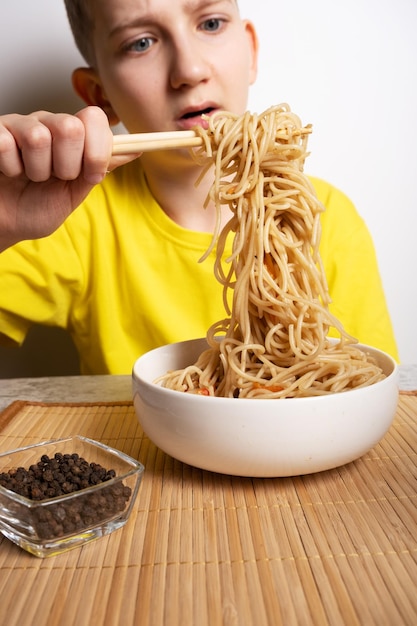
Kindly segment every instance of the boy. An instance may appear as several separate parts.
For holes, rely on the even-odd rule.
[[[10,248],[0,255],[0,338],[19,345],[33,322],[68,327],[79,351],[82,373],[129,373],[134,360],[143,352],[158,345],[204,335],[211,324],[224,317],[221,290],[213,275],[213,254],[203,263],[197,262],[209,246],[215,218],[214,207],[202,208],[212,180],[206,175],[199,186],[194,186],[201,170],[186,149],[144,153],[141,157],[111,157],[112,135],[109,126],[122,121],[129,132],[184,130],[204,122],[202,116],[224,109],[240,114],[246,110],[248,90],[256,77],[258,40],[252,23],[241,20],[235,0],[108,0],[104,3],[82,0],[65,0],[75,40],[89,67],[75,70],[72,85],[88,106],[75,116],[38,112],[28,116],[7,115],[0,119],[0,250]],[[398,357],[369,232],[346,197],[323,181],[314,180],[315,189],[327,210],[323,216],[321,253],[333,302],[330,308],[351,334]]]

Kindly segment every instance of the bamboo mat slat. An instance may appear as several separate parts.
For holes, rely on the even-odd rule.
[[[273,479],[250,479],[215,474],[185,465],[160,451],[142,432],[130,402],[91,404],[46,404],[17,401],[0,414],[0,451],[73,434],[81,434],[114,446],[139,459],[145,466],[145,473],[130,521],[121,529],[88,545],[54,557],[39,559],[27,553],[0,535],[0,625],[16,626],[73,626],[83,624],[137,626],[222,626],[362,625],[413,626],[417,621],[417,394],[401,394],[395,422],[383,440],[363,457],[343,467],[313,475]]]

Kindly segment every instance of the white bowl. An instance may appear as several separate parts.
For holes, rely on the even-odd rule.
[[[135,362],[132,373],[134,405],[137,416],[144,431],[153,442],[166,453],[179,460],[202,469],[239,476],[266,477],[292,476],[317,472],[343,465],[360,457],[380,441],[389,428],[395,415],[398,399],[398,367],[394,359],[377,349],[359,344],[360,348],[372,354],[386,375],[385,379],[371,386],[319,397],[283,399],[241,399],[210,397],[184,393],[163,388],[152,381],[169,370],[182,368],[193,363],[207,346],[205,338],[163,346],[146,353]]]

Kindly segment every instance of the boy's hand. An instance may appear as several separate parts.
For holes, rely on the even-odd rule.
[[[110,168],[112,145],[112,134],[105,114],[99,107],[87,107],[74,116],[66,114],[54,114],[42,111],[25,116],[12,114],[0,117],[0,251],[21,240],[44,237],[53,232],[83,200],[94,186],[102,180]],[[124,159],[117,158],[117,166],[138,156],[132,155]],[[112,166],[116,164],[113,159]]]

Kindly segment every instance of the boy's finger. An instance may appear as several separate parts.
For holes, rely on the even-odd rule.
[[[73,115],[63,114],[46,114],[39,114],[39,119],[48,130],[50,134],[50,149],[51,159],[49,172],[45,172],[49,177],[54,176],[62,180],[73,180],[79,177],[82,169],[85,139],[85,129],[82,121]]]
[[[20,175],[23,171],[23,164],[20,151],[13,136],[8,129],[3,126],[0,126],[0,173],[2,173],[9,177],[15,177]]]
[[[136,153],[134,154],[113,156],[110,161],[108,168],[108,171],[112,171],[118,167],[119,167],[128,163],[136,159],[142,155],[142,153]]]
[[[52,137],[50,132],[35,115],[26,116],[18,115],[10,115],[2,118],[3,130],[3,147],[2,153],[3,157],[3,172],[10,176],[19,174],[24,172],[29,179],[35,181],[42,181],[50,177],[52,159],[51,154]],[[5,129],[10,134],[7,139],[4,133]],[[20,158],[20,172],[18,163]],[[6,143],[7,147],[3,148]]]
[[[113,140],[113,136],[105,113],[99,107],[88,107],[77,113],[77,117],[83,122],[85,133],[84,156],[83,165],[83,176],[86,181],[94,184],[99,182],[103,179],[107,172],[110,160]]]

